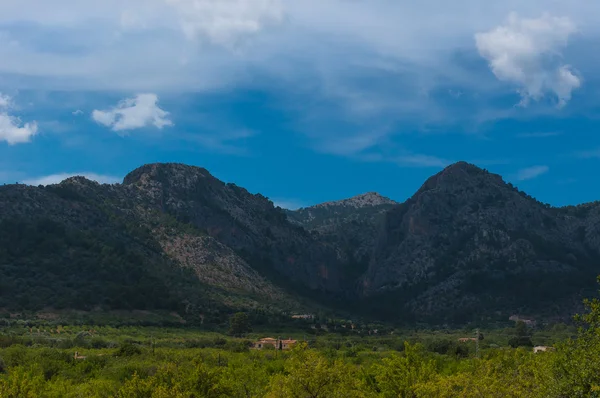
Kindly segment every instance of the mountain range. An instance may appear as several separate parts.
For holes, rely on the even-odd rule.
[[[188,318],[216,319],[235,310],[286,312],[326,310],[389,321],[463,324],[472,321],[507,319],[513,313],[544,318],[569,317],[578,307],[582,296],[593,294],[600,271],[600,202],[557,208],[541,203],[503,181],[501,177],[466,162],[457,162],[428,179],[414,195],[401,204],[374,192],[293,211],[278,208],[266,197],[218,180],[203,168],[174,163],[145,165],[129,173],[120,184],[99,184],[81,177],[72,177],[59,184],[35,187],[20,184],[0,186],[0,307],[9,310],[40,310],[45,308],[167,310]]]

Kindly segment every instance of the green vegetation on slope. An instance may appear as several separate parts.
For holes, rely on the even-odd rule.
[[[175,311],[187,319],[220,318],[220,313],[262,309],[272,313],[310,313],[329,310],[339,316],[409,324],[416,321],[432,325],[503,322],[515,313],[526,313],[540,321],[558,315],[565,319],[575,312],[598,272],[600,207],[592,205],[571,209],[553,209],[529,198],[502,181],[501,177],[464,163],[455,163],[429,179],[415,195],[401,205],[373,193],[285,213],[266,198],[215,178],[205,169],[178,164],[154,164],[143,166],[128,175],[123,184],[101,185],[78,176],[48,187],[31,187],[17,184],[0,187],[0,307],[14,311],[54,309]]]
[[[163,258],[148,236],[127,234],[127,228],[95,228],[89,231],[73,228],[48,218],[32,220],[0,220],[0,306],[15,310],[38,310],[46,307],[88,310],[98,306],[108,309],[154,309],[179,310],[183,299],[177,291],[202,293],[202,286],[196,282],[192,272],[175,266]],[[175,290],[174,285],[185,288]]]

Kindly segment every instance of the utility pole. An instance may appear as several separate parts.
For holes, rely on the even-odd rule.
[[[479,358],[479,328],[477,328],[476,331],[476,358]]]

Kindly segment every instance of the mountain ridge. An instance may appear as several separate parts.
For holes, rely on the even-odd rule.
[[[380,194],[376,192],[367,192],[349,198],[335,201],[330,201],[322,203],[307,207],[308,208],[315,208],[330,207],[341,206],[359,208],[371,206],[387,205],[394,205],[399,203]]]
[[[192,317],[212,313],[214,317],[236,309],[268,308],[274,312],[327,307],[392,320],[465,323],[476,319],[501,318],[518,311],[549,316],[554,311],[562,315],[570,313],[577,298],[594,286],[595,275],[600,274],[600,203],[558,208],[545,205],[503,181],[502,177],[465,162],[454,163],[432,176],[407,200],[399,203],[373,192],[293,211],[277,208],[267,197],[219,180],[203,168],[175,163],[146,164],[126,174],[122,184],[101,184],[76,176],[57,184],[40,187],[13,185],[0,187],[0,278],[0,305],[27,308],[42,306],[57,293],[63,305],[104,306],[108,308],[167,307]],[[140,278],[140,289],[148,289],[153,283],[162,286],[165,304],[148,293],[136,294],[135,278]],[[125,295],[116,301],[100,287],[103,282]],[[88,290],[94,293],[83,301],[71,298]]]

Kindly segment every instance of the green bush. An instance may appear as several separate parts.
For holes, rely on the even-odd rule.
[[[511,347],[515,348],[522,347],[533,347],[533,343],[530,337],[528,336],[514,336],[509,339],[508,343]]]
[[[101,338],[96,337],[92,339],[91,338],[90,345],[91,347],[95,349],[109,348],[110,347],[110,343],[107,341]]]
[[[129,357],[137,355],[141,355],[142,351],[138,346],[131,343],[126,342],[121,345],[118,350],[116,354],[117,356],[122,357]]]

